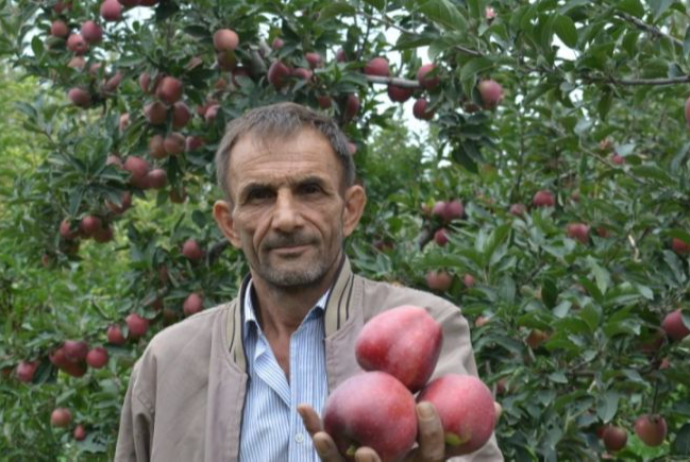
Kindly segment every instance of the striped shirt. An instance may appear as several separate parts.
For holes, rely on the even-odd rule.
[[[246,291],[245,300],[243,334],[249,377],[245,404],[243,412],[240,447],[240,461],[256,462],[288,461],[293,462],[316,462],[320,460],[313,446],[311,438],[306,430],[296,409],[298,404],[309,403],[318,413],[322,411],[328,392],[325,362],[324,335],[324,313],[329,291],[327,291],[310,311],[290,339],[290,383],[279,365],[255,315],[252,297],[253,287],[250,281]]]

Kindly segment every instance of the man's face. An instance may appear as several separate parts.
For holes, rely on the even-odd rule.
[[[358,222],[365,200],[363,189],[356,185],[344,191],[342,184],[342,167],[327,139],[314,129],[304,129],[291,139],[257,140],[251,134],[241,137],[232,150],[229,169],[230,194],[233,204],[219,201],[214,208],[214,214],[221,228],[234,246],[243,250],[255,277],[260,277],[269,284],[283,289],[306,287],[319,284],[331,268],[338,263],[344,237],[350,235]]]

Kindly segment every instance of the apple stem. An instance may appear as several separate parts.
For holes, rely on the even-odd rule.
[[[654,394],[653,399],[652,406],[651,410],[652,414],[656,414],[658,410],[658,404],[659,384],[659,380],[657,379],[655,380],[654,389]]]
[[[359,446],[354,442],[352,443],[351,443],[346,452],[346,456],[350,457],[354,457],[357,450]]]

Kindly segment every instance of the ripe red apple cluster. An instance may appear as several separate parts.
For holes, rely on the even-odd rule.
[[[361,330],[355,345],[355,352],[358,363],[366,372],[350,378],[338,386],[328,398],[323,414],[324,428],[332,437],[340,452],[352,460],[356,449],[361,446],[368,446],[375,450],[384,461],[398,460],[412,449],[416,440],[418,427],[415,402],[431,402],[439,414],[444,429],[446,442],[463,454],[471,453],[482,447],[492,435],[496,419],[493,397],[487,386],[476,377],[449,374],[428,382],[433,373],[441,351],[443,340],[442,328],[423,308],[405,305],[384,312],[370,319]],[[420,391],[417,401],[412,395]]]
[[[449,231],[443,226],[448,224],[457,219],[463,218],[465,214],[464,205],[460,200],[456,199],[448,202],[440,201],[436,203],[431,211],[431,215],[440,222],[440,227],[434,232],[434,241],[440,246],[445,246],[449,241],[448,235]]]
[[[70,410],[60,406],[52,411],[50,420],[51,426],[58,428],[68,428],[72,420],[72,415]],[[82,423],[75,426],[73,432],[73,436],[76,441],[83,441],[87,435],[86,429]]]

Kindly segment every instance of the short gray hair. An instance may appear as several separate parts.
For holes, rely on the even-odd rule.
[[[312,128],[322,134],[329,142],[343,169],[342,187],[348,188],[354,184],[355,178],[355,168],[353,159],[348,147],[348,139],[333,119],[304,106],[289,101],[251,109],[241,117],[233,120],[227,124],[224,135],[219,145],[215,158],[217,181],[227,200],[231,201],[228,177],[231,150],[242,136],[251,134],[262,140],[274,138],[288,139],[296,135],[305,128]]]

